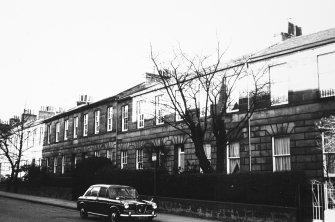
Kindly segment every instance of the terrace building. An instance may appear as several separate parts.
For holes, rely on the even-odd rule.
[[[12,135],[9,139],[10,148],[13,155],[17,155],[17,154],[21,148],[22,154],[20,164],[21,167],[30,165],[33,163],[37,166],[41,166],[42,162],[42,151],[44,136],[44,125],[43,120],[50,117],[54,115],[58,112],[53,107],[47,106],[48,107],[43,107],[39,110],[37,115],[31,112],[31,110],[25,109],[21,117],[17,117],[10,119],[10,121],[6,123],[7,125],[14,121],[23,122],[19,126],[12,129]],[[0,174],[4,176],[10,175],[11,171],[11,166],[8,160],[1,154],[0,165]],[[16,160],[17,157],[13,156],[11,160]],[[20,147],[20,142],[22,136],[22,147]],[[22,172],[19,177],[23,176]]]
[[[318,138],[322,138],[322,133],[316,129],[315,122],[321,119],[335,113],[335,28],[308,35],[294,36],[250,56],[246,62],[236,61],[223,69],[227,71],[237,66],[242,66],[250,73],[260,70],[264,70],[264,79],[268,81],[269,85],[260,98],[260,103],[240,135],[227,145],[225,173],[244,172],[255,172],[304,171],[312,178],[325,177],[324,165],[326,160],[334,160],[326,157],[335,155],[327,152],[315,142]],[[200,170],[191,139],[162,120],[163,118],[177,121],[181,120],[171,110],[167,112],[163,110],[164,91],[161,86],[156,80],[155,74],[147,74],[145,82],[114,96],[92,103],[81,101],[80,105],[73,109],[47,119],[43,121],[46,127],[43,150],[42,154],[49,171],[58,174],[66,174],[74,168],[77,161],[90,156],[104,156],[111,159],[116,166],[122,169],[149,169],[155,167],[155,163],[171,172],[175,172],[193,169]],[[248,98],[245,93],[241,93],[244,89],[245,84],[239,84],[235,94],[231,95],[234,106],[228,107],[230,113],[226,116],[230,119],[231,125],[237,122],[247,110]],[[205,154],[215,169],[217,152],[214,140],[206,139],[204,146]],[[335,167],[329,171],[335,172]]]

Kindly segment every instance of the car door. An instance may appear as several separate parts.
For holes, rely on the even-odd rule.
[[[98,197],[96,205],[97,213],[107,215],[109,214],[109,211],[110,201],[108,197],[108,188],[106,187],[101,187],[98,194]]]
[[[101,187],[93,187],[91,191],[89,196],[87,196],[86,201],[87,210],[88,212],[97,213],[97,201],[98,195],[100,188]]]

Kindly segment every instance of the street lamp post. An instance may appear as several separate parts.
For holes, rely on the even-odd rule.
[[[154,163],[154,196],[158,195],[157,194],[157,183],[156,185],[157,181],[157,177],[156,179],[157,175],[156,176],[157,172],[157,154],[158,153],[154,152],[152,154],[152,160]]]

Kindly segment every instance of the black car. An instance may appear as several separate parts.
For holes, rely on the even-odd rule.
[[[80,217],[85,218],[90,214],[107,217],[113,222],[120,221],[121,218],[131,218],[142,219],[150,221],[157,216],[157,204],[151,201],[145,200],[140,200],[138,193],[135,188],[129,186],[117,185],[113,185],[99,184],[90,186],[83,196],[80,196],[77,201],[77,208],[80,212]]]

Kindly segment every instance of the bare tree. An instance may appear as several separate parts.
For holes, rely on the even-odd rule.
[[[158,62],[158,56],[154,56],[151,49],[151,58],[158,72],[159,80],[168,96],[171,110],[175,110],[176,118],[165,118],[164,122],[170,125],[189,136],[194,144],[195,149],[195,153],[199,161],[199,164],[204,173],[212,173],[214,170],[206,156],[204,148],[204,143],[208,140],[215,140],[217,151],[217,156],[216,171],[221,173],[225,169],[226,151],[230,141],[239,139],[239,135],[250,119],[262,94],[267,93],[268,81],[264,80],[264,75],[267,69],[263,67],[251,71],[248,66],[248,56],[228,63],[223,63],[222,59],[225,52],[221,52],[218,46],[214,60],[209,56],[189,56],[181,50],[177,53],[173,59],[166,64]],[[247,104],[243,111],[238,114],[238,121],[233,124],[231,118],[233,112],[242,109],[239,106],[239,97],[244,96],[247,100]],[[180,117],[181,121],[177,121]]]
[[[10,120],[9,123],[0,123],[0,156],[3,156],[5,160],[9,163],[11,172],[9,176],[9,181],[7,189],[14,188],[14,191],[17,191],[17,182],[19,174],[21,170],[21,164],[22,158],[25,152],[33,146],[24,146],[24,144],[28,139],[29,141],[30,133],[28,130],[32,123],[29,115],[22,114],[21,118],[19,117],[15,117]]]

